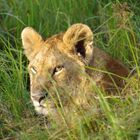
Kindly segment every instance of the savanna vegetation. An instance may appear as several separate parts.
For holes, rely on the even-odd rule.
[[[140,4],[139,0],[0,0],[0,139],[11,140],[65,140],[134,140],[140,139],[140,84],[139,80],[140,74],[140,9]],[[23,53],[20,34],[23,28],[27,26],[31,26],[37,30],[45,38],[66,30],[72,23],[83,23],[88,25],[93,30],[94,34],[95,45],[101,48],[115,58],[122,61],[136,75],[135,77],[126,79],[127,83],[121,94],[127,93],[126,97],[120,96],[107,96],[103,93],[99,92],[98,97],[101,116],[94,118],[94,116],[83,113],[83,119],[77,119],[71,128],[67,125],[57,126],[54,121],[47,124],[47,119],[43,116],[36,114],[30,100],[29,87],[29,76],[27,70],[27,66],[28,62]],[[94,121],[92,125],[90,124],[91,120]]]

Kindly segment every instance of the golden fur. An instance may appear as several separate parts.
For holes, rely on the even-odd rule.
[[[127,77],[129,74],[128,68],[118,61],[109,56],[108,54],[98,48],[93,46],[93,34],[90,28],[86,25],[78,23],[80,24],[75,24],[68,28],[66,32],[53,36],[44,41],[40,35],[33,29],[29,27],[27,27],[23,30],[21,35],[22,39],[23,47],[26,55],[30,62],[28,67],[29,71],[30,77],[31,98],[37,112],[46,115],[53,114],[51,115],[57,114],[57,108],[64,108],[64,110],[68,110],[72,108],[73,105],[87,109],[89,104],[91,100],[95,98],[96,94],[96,87],[94,90],[93,85],[99,87],[107,93],[113,94],[119,90],[123,88],[125,82],[123,77]]]

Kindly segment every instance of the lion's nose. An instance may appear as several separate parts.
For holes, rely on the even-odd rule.
[[[45,95],[40,97],[39,99],[39,103],[43,100],[48,96],[48,93],[46,91]]]
[[[31,97],[32,101],[37,103],[38,102],[39,103],[43,100],[48,96],[48,92],[44,91],[46,92],[37,93],[39,92],[35,93],[31,93]]]

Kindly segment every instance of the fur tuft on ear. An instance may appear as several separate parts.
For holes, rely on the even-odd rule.
[[[39,51],[41,45],[39,44],[43,43],[42,37],[32,28],[31,27],[28,27],[24,28],[21,34],[22,42],[25,53],[25,54],[29,60],[33,57],[35,53]]]
[[[75,24],[68,28],[68,29],[65,33],[63,37],[63,42],[69,47],[66,49],[73,50],[74,50],[75,53],[79,55],[79,54],[85,59],[88,61],[90,61],[91,56],[92,58],[93,44],[93,34],[91,30],[87,25],[79,23]]]

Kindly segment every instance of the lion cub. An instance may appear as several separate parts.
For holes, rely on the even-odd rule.
[[[68,28],[66,32],[55,35],[51,37],[44,41],[41,36],[33,29],[29,27],[27,27],[23,30],[21,34],[23,47],[25,54],[30,62],[28,68],[30,76],[30,85],[31,99],[34,105],[36,111],[41,114],[48,116],[49,114],[56,115],[58,108],[63,107],[65,111],[71,109],[73,105],[78,106],[82,106],[86,108],[87,104],[96,96],[96,90],[95,86],[99,87],[103,91],[110,94],[118,91],[122,89],[125,83],[124,80],[129,74],[129,69],[121,63],[111,57],[106,53],[98,48],[93,46],[93,34],[90,28],[86,25],[78,23],[79,24],[75,24]]]

